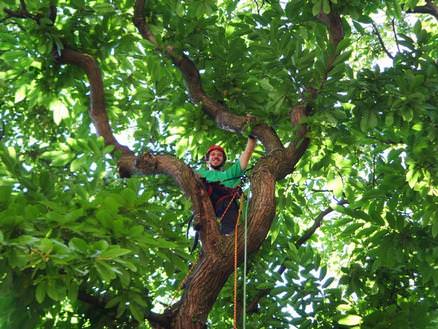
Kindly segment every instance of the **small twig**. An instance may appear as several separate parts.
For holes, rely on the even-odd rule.
[[[30,13],[25,9],[27,7],[22,7],[17,11],[5,8],[4,11],[7,15],[6,19],[9,18],[13,18],[30,19],[34,20],[38,25],[41,17],[41,15],[34,15]]]
[[[387,49],[379,32],[377,27],[373,21],[372,24],[374,31],[377,36],[381,46],[385,53],[392,59],[394,59],[394,57]]]
[[[308,240],[312,237],[316,230],[320,227],[325,216],[334,211],[334,209],[330,207],[328,207],[319,214],[314,220],[314,222],[312,226],[295,242],[295,246],[298,248],[302,245]],[[347,203],[347,201],[345,200],[341,200],[337,202],[337,205],[341,206]]]
[[[397,36],[395,25],[395,19],[392,19],[391,24],[392,24],[392,28],[396,44],[399,54],[401,51],[399,46],[399,42]]]
[[[321,211],[319,215],[315,218],[312,226],[306,230],[302,236],[296,240],[294,244],[297,249],[303,245],[307,241],[312,237],[316,230],[320,227],[325,216],[336,210],[328,206],[325,210]],[[270,288],[265,288],[267,289],[262,289],[258,291],[256,295],[248,305],[247,310],[248,315],[257,311],[258,304],[262,298],[268,295],[271,290]],[[287,268],[283,263],[277,271],[277,274],[282,275]],[[337,204],[341,206],[349,202],[345,200],[340,200]],[[239,315],[242,316],[242,314]]]
[[[259,16],[260,14],[260,8],[257,0],[252,1],[255,3],[256,7],[256,9]]]
[[[310,191],[317,193],[327,193],[325,192],[333,193],[333,190],[325,189],[313,189]]]

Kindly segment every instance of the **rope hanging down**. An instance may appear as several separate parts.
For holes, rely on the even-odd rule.
[[[239,208],[238,217],[236,221],[234,233],[234,299],[234,322],[233,320],[234,329],[237,329],[237,285],[238,253],[238,226],[243,207],[244,207],[244,194],[242,193],[239,201],[240,203]],[[243,306],[242,317],[243,321],[242,324],[242,328],[245,329],[246,327],[246,282],[247,260],[247,213],[248,209],[249,197],[248,197],[245,209],[244,216],[244,255],[243,266],[244,264],[243,272]]]
[[[236,221],[234,232],[234,291],[234,296],[233,300],[234,304],[234,317],[233,324],[234,329],[237,329],[237,281],[238,277],[237,273],[238,263],[238,226],[240,219],[241,212],[243,203],[243,196],[244,198],[243,192],[240,198],[240,202],[237,220]]]
[[[243,321],[242,325],[243,329],[247,328],[246,327],[246,295],[247,273],[247,246],[248,238],[247,234],[248,230],[248,212],[250,196],[250,192],[249,192],[247,197],[247,201],[245,206],[244,219],[244,259],[243,263],[244,267],[243,272],[243,304],[242,317]]]
[[[246,172],[253,168],[248,168],[243,176],[239,176],[242,182],[239,185],[239,190],[235,190],[232,195],[231,199],[228,203],[224,211],[219,219],[220,223],[229,209],[232,203],[240,193],[239,207],[234,229],[234,294],[233,298],[234,306],[234,311],[233,328],[237,329],[237,285],[238,277],[237,273],[238,265],[238,227],[243,210],[244,204],[244,193],[242,192],[242,188],[247,179]],[[244,237],[243,282],[243,295],[242,328],[246,329],[246,285],[247,263],[247,223],[249,200],[248,196],[244,214]],[[192,271],[194,266],[192,265],[185,277],[181,282],[177,290],[179,290],[183,287],[185,282]],[[194,216],[192,215],[189,220],[187,231],[187,237],[188,235],[188,231]],[[197,237],[195,237],[195,243],[191,250],[192,253],[196,247]],[[239,177],[234,177],[230,179],[235,179]]]

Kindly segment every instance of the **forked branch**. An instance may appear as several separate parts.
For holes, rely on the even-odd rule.
[[[381,35],[378,29],[378,28],[374,22],[372,24],[374,32],[378,38],[380,44],[384,52],[392,59],[394,59],[394,57],[388,50],[385,45]]]
[[[115,149],[120,151],[122,155],[119,161],[119,170],[122,177],[128,177],[136,172],[147,175],[154,174],[166,174],[172,177],[181,188],[185,195],[191,199],[195,215],[198,219],[202,218],[201,229],[201,237],[207,237],[203,240],[206,253],[216,246],[214,242],[220,235],[219,231],[215,222],[213,210],[200,181],[195,176],[192,170],[181,161],[172,156],[160,155],[154,156],[148,153],[140,157],[136,157],[129,148],[119,143],[113,135],[106,110],[103,81],[98,64],[92,56],[68,48],[64,48],[60,56],[55,58],[61,63],[75,65],[83,69],[87,76],[90,84],[91,93],[90,116],[99,135],[103,137],[106,144],[115,146]]]
[[[157,51],[169,58],[180,71],[186,83],[188,91],[193,102],[202,105],[204,112],[213,118],[219,128],[234,132],[243,133],[248,124],[255,126],[253,133],[264,145],[268,153],[275,149],[282,149],[283,145],[274,130],[267,125],[262,123],[256,125],[256,118],[252,116],[241,116],[231,113],[227,107],[208,96],[203,89],[200,74],[193,61],[186,55],[182,53],[178,53],[172,45],[160,45],[148,26],[145,17],[145,0],[136,0],[135,4],[133,21],[142,37],[154,45]]]

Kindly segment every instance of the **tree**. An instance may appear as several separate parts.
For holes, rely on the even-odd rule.
[[[233,159],[243,148],[246,134],[253,133],[261,143],[253,168],[249,172],[248,251],[250,255],[246,315],[239,306],[237,318],[246,317],[249,328],[433,328],[438,319],[435,297],[438,291],[438,185],[437,164],[438,126],[437,5],[431,1],[404,0],[384,1],[237,1],[231,0],[161,1],[6,0],[2,2],[0,61],[2,78],[0,172],[0,328],[132,328],[228,328],[232,326],[233,237],[221,236],[209,198],[194,171],[210,143],[222,143]],[[189,243],[184,236],[185,224],[191,213],[199,227],[202,247],[196,255],[188,252]],[[243,229],[238,235],[239,265],[243,257]],[[243,302],[240,281],[238,303]],[[378,67],[386,56],[386,67]]]

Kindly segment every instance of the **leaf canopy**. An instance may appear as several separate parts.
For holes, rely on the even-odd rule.
[[[313,111],[305,120],[310,145],[291,174],[276,182],[276,217],[261,248],[249,258],[246,301],[257,301],[246,316],[248,328],[434,328],[438,321],[436,298],[438,291],[438,48],[437,5],[430,1],[407,0],[379,1],[312,0],[308,1],[162,0],[146,2],[145,19],[160,46],[170,45],[179,53],[188,56],[197,66],[205,93],[237,115],[252,115],[272,128],[285,145],[294,144],[296,128],[291,123],[291,110],[298,104],[307,104]],[[113,157],[114,146],[97,137],[88,110],[90,106],[90,82],[80,68],[55,61],[66,47],[82,50],[97,60],[102,73],[106,109],[114,135],[138,155],[144,151],[174,155],[195,169],[201,167],[204,154],[211,143],[225,146],[230,160],[236,159],[245,147],[245,137],[220,128],[190,97],[182,72],[151,42],[141,37],[133,23],[134,0],[105,1],[61,0],[27,1],[25,10],[33,17],[12,17],[22,1],[5,0],[0,3],[0,94],[0,169],[0,328],[110,328],[153,327],[153,322],[147,322],[151,312],[161,313],[183,293],[178,288],[198,255],[187,252],[192,242],[185,237],[186,224],[193,206],[170,177],[162,175],[119,179]],[[232,327],[233,280],[228,280],[208,317],[209,328]],[[323,20],[339,15],[344,37],[336,45]],[[252,160],[256,164],[268,155],[259,145]],[[51,17],[52,4],[56,3],[56,22]]]

